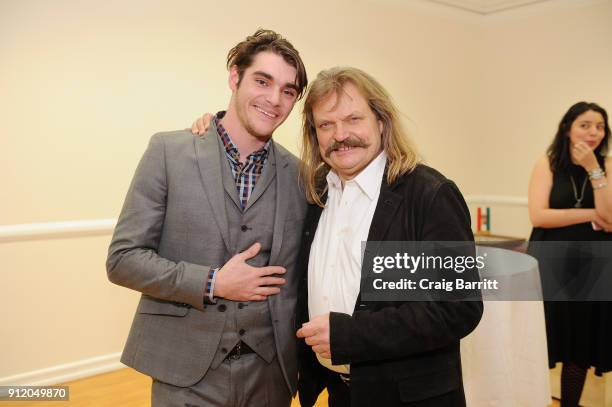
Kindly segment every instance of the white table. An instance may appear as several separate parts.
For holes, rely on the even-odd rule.
[[[541,301],[485,301],[483,317],[475,331],[461,341],[461,355],[465,390],[468,407],[543,407],[551,404],[550,384],[543,305]],[[501,264],[526,265],[537,273],[537,262],[525,254],[503,250],[507,253],[495,252],[501,249],[485,249],[500,256]],[[523,267],[514,267],[510,270],[502,266],[502,273],[527,272]]]

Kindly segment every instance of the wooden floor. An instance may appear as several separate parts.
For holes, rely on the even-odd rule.
[[[14,406],[19,407],[59,407],[63,406],[80,407],[150,407],[151,378],[139,373],[132,369],[127,368],[116,371],[79,380],[62,384],[69,385],[70,401],[64,402],[53,401],[23,402],[6,402],[0,401],[0,407]],[[315,407],[327,407],[327,393],[320,396]],[[299,402],[294,399],[291,407],[299,407]]]
[[[150,400],[151,378],[128,368],[63,384],[69,386],[70,392],[70,402],[0,402],[0,407],[14,406],[19,407],[43,407],[47,406],[52,407],[70,406],[75,407],[150,407]],[[327,407],[327,394],[323,393],[317,402],[316,407]],[[299,407],[298,399],[294,399],[291,407]],[[554,401],[551,407],[559,407],[559,401]]]

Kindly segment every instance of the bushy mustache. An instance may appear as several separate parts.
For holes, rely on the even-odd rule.
[[[325,151],[325,157],[328,159],[331,153],[343,147],[353,147],[366,148],[370,146],[359,138],[354,136],[353,136],[341,141],[334,141],[329,145]]]

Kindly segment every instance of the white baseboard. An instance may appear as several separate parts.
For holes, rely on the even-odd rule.
[[[86,359],[73,362],[11,376],[5,377],[0,377],[0,386],[12,386],[29,385],[38,386],[53,385],[116,370],[127,367],[119,361],[121,354],[120,352]]]

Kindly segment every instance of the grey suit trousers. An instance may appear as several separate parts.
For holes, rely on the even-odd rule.
[[[291,396],[288,390],[279,364],[276,358],[269,364],[255,353],[243,355],[238,360],[225,360],[215,369],[210,369],[201,381],[190,387],[178,387],[155,380],[152,387],[152,407],[204,407],[215,406],[238,407],[288,407],[291,403]]]

